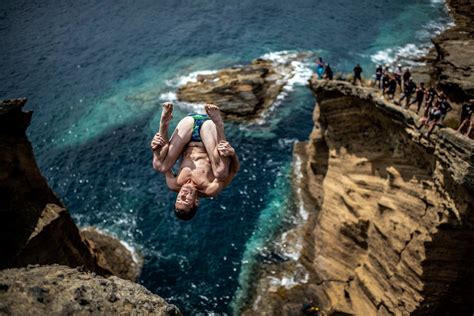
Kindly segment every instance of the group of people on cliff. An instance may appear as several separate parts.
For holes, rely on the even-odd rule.
[[[441,91],[437,91],[432,85],[428,89],[422,81],[417,85],[413,79],[409,68],[405,68],[404,72],[400,63],[392,73],[387,65],[384,69],[381,65],[378,65],[375,71],[375,84],[381,91],[383,96],[386,96],[396,104],[401,106],[403,100],[405,109],[409,109],[412,105],[416,104],[416,112],[418,115],[423,108],[419,129],[426,127],[428,128],[427,137],[430,136],[436,125],[442,124],[448,113],[452,108],[445,93]],[[471,119],[474,106],[474,100],[471,100],[462,106],[461,115],[457,131],[465,135],[469,135],[473,125]],[[400,95],[399,100],[394,100],[397,89],[399,87]]]
[[[316,74],[318,79],[322,79],[331,80],[333,79],[333,71],[329,63],[325,64],[323,61],[322,57],[319,57],[316,61]]]
[[[423,128],[427,128],[427,137],[429,137],[437,125],[442,124],[447,115],[452,109],[447,97],[444,92],[439,92],[432,86],[426,87],[422,81],[418,85],[413,79],[409,68],[403,69],[401,64],[398,64],[392,72],[387,64],[384,68],[381,64],[377,66],[375,72],[375,85],[381,92],[383,97],[386,97],[398,105],[403,106],[408,110],[412,105],[416,105],[416,113],[421,115],[419,130]],[[462,106],[460,119],[457,131],[461,133],[469,136],[473,127],[472,114],[474,107],[474,98]],[[321,56],[316,61],[316,74],[318,79],[333,80],[333,71],[329,64],[324,63]],[[363,87],[364,83],[362,76],[363,70],[359,63],[353,68],[353,76],[351,81],[354,85],[359,84]],[[399,91],[399,97],[395,99],[396,92]]]

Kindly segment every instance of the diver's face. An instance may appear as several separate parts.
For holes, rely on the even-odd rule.
[[[190,210],[195,204],[196,196],[196,192],[195,188],[191,185],[183,185],[178,193],[176,200],[175,206],[177,209]]]

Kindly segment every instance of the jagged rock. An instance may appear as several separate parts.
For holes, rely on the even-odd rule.
[[[0,315],[7,315],[151,315],[182,315],[176,306],[167,303],[160,297],[151,293],[144,287],[138,284],[112,276],[107,278],[64,266],[56,265],[49,266],[30,266],[26,268],[0,270]]]
[[[242,315],[252,315],[262,310],[269,314],[298,314],[305,302],[320,307],[323,314],[378,315],[448,315],[454,310],[459,314],[472,314],[474,307],[472,296],[474,289],[474,273],[468,268],[474,264],[474,141],[458,134],[450,128],[438,129],[428,141],[415,128],[416,115],[376,97],[372,90],[355,87],[347,82],[321,81],[311,84],[319,102],[314,111],[315,126],[308,142],[295,144],[295,163],[294,188],[297,201],[309,214],[308,218],[288,233],[300,237],[300,255],[288,262],[264,264],[254,274],[258,277],[255,286],[243,303]],[[307,277],[288,286],[287,279],[296,273],[298,267]]]
[[[42,176],[36,164],[31,145],[27,139],[25,132],[30,122],[32,112],[22,112],[27,99],[4,100],[0,104],[0,239],[1,246],[0,268],[25,266],[29,264],[44,264],[57,263],[72,266],[83,266],[90,270],[100,273],[109,273],[98,265],[81,238],[78,230],[62,203],[55,195]]]
[[[474,57],[474,23],[474,14],[473,5],[469,1],[455,0],[449,0],[448,3],[456,23],[453,27],[440,34],[432,40],[434,46],[429,53],[426,59],[426,66],[413,70],[415,76],[420,73],[428,74],[431,78],[432,82],[445,92],[450,99],[457,103],[462,103],[474,97]]]
[[[94,255],[98,264],[109,271],[114,275],[127,280],[136,281],[140,273],[142,264],[142,258],[140,257],[134,258],[133,254],[117,239],[98,230],[92,227],[88,227],[80,230],[80,233]]]
[[[250,118],[262,111],[266,109],[275,102],[283,87],[292,76],[293,64],[290,62],[295,59],[288,59],[286,62],[276,63],[269,60],[259,59],[255,59],[251,64],[223,69],[215,73],[206,75],[199,75],[196,81],[188,82],[177,90],[177,100],[196,103],[213,103],[219,106],[223,114],[228,118],[239,118],[243,117]],[[300,58],[303,56],[296,56],[295,58]]]

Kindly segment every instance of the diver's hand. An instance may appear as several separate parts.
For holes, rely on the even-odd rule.
[[[153,152],[160,149],[167,144],[167,140],[158,133],[153,137],[153,138],[150,145]]]
[[[235,155],[235,151],[233,147],[231,146],[229,142],[225,141],[220,141],[217,146],[217,150],[220,156],[225,157],[229,157]]]

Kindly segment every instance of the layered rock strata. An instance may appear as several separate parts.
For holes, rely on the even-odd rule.
[[[299,165],[300,174],[295,175],[294,187],[297,200],[309,214],[306,221],[286,233],[297,237],[286,241],[300,240],[299,255],[279,263],[263,264],[258,273],[257,284],[240,313],[249,315],[260,313],[271,315],[300,313],[304,303],[318,306],[324,315],[418,315],[449,314],[454,310],[462,314],[474,311],[472,296],[474,289],[474,274],[470,268],[474,263],[474,141],[460,135],[448,128],[437,130],[428,140],[416,130],[414,114],[375,97],[372,90],[357,88],[345,82],[315,82],[311,85],[319,101],[314,113],[315,126],[308,142],[295,145],[295,168]],[[294,282],[288,283],[290,277]]]
[[[293,75],[294,68],[293,61],[304,57],[302,53],[301,56],[294,56],[294,58],[289,58],[284,62],[276,62],[272,60],[260,59],[253,60],[250,64],[223,69],[215,73],[198,76],[196,81],[191,81],[180,87],[177,92],[177,97],[179,101],[195,103],[213,103],[219,106],[221,111],[226,118],[237,119],[241,118],[250,119],[271,106],[276,100],[284,86]]]
[[[163,315],[176,316],[181,314],[176,306],[168,304],[160,297],[151,293],[141,285],[112,276],[107,278],[90,273],[60,265],[52,265],[48,266],[30,266],[26,268],[0,270],[0,315]]]

